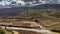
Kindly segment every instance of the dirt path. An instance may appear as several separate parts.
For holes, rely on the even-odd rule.
[[[54,32],[51,33],[54,34],[60,34],[60,33]]]
[[[16,31],[12,31],[15,33],[13,34],[20,34]]]

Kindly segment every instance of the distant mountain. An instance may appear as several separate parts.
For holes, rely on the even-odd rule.
[[[30,7],[16,7],[3,9],[0,9],[0,16],[18,16],[20,13],[25,11],[26,10],[30,10],[30,9],[34,10],[47,9],[60,9],[60,4],[41,4],[43,5],[39,5]]]

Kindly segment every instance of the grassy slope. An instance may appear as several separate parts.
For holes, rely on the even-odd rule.
[[[14,19],[23,20],[31,20],[35,19],[39,21],[39,25],[40,24],[47,28],[52,29],[56,29],[60,30],[59,26],[60,28],[60,9],[48,9],[44,10],[46,9],[40,10],[34,10],[31,9],[23,11],[14,12],[11,14],[12,13],[9,13],[7,14],[11,16],[3,17],[2,18]],[[14,14],[15,15],[11,15],[13,14]]]
[[[59,26],[60,24],[60,10],[58,9],[49,9],[47,10],[28,10],[24,12],[20,13],[20,16],[21,14],[23,18],[27,17],[30,18],[28,17],[38,20],[40,24],[47,28],[52,29],[56,29],[60,30]]]
[[[0,28],[0,34],[13,34],[13,31],[9,29],[4,29]]]

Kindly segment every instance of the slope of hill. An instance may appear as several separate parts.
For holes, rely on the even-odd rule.
[[[29,9],[36,10],[47,9],[60,9],[60,4],[42,4],[44,5],[39,5],[31,7],[20,7],[10,8],[0,9],[0,16],[10,16],[8,15],[12,16],[10,15],[16,16],[14,15],[19,15],[20,12],[25,12],[25,10],[31,10]]]
[[[16,8],[11,8],[1,9],[0,12],[0,18],[1,18],[5,19],[3,18],[10,19],[17,19],[22,20],[20,19],[26,20],[26,19],[30,20],[31,18],[31,20],[35,19],[39,21],[39,25],[40,24],[47,28],[52,29],[56,29],[60,30],[59,26],[60,28],[59,24],[60,26],[60,4],[44,4],[46,5],[41,5],[30,7],[16,7],[18,8],[14,7]],[[54,26],[53,27],[53,25],[54,25]],[[56,26],[56,27],[55,28],[55,26]],[[58,26],[58,27],[57,28],[57,26]]]

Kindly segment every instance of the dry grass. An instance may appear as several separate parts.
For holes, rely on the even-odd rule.
[[[18,32],[21,34],[42,34],[40,33],[30,31],[19,30]]]
[[[52,19],[46,18],[42,18],[38,21],[40,21],[39,24],[51,30],[52,29],[60,30],[60,18],[50,18]]]
[[[20,34],[16,31],[12,31],[15,33],[13,34]]]
[[[60,33],[54,32],[51,33],[54,34],[60,34]]]

